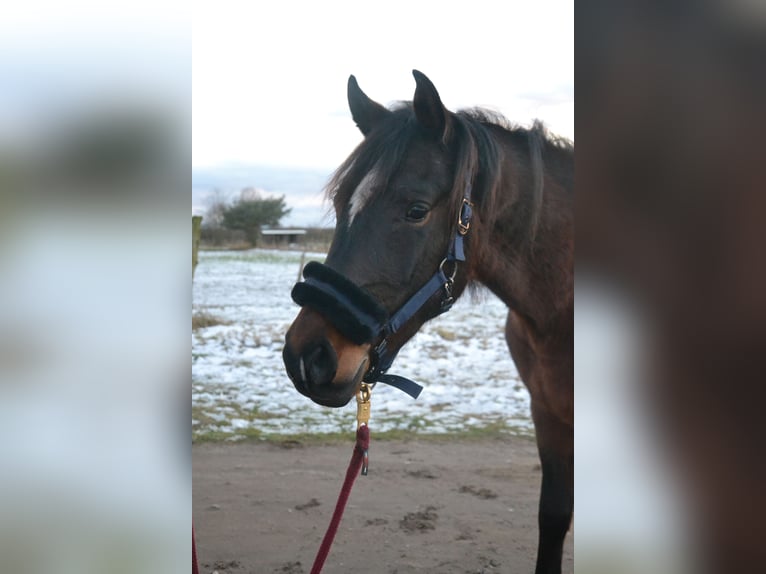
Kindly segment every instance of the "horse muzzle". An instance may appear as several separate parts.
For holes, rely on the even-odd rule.
[[[283,359],[288,376],[298,391],[322,406],[335,407],[342,407],[351,400],[368,369],[370,345],[356,345],[341,334],[319,313],[309,308],[303,308],[286,334],[286,342],[283,352]]]
[[[403,377],[385,374],[398,353],[398,347],[390,344],[391,338],[406,323],[437,293],[442,293],[438,314],[447,311],[453,303],[452,288],[457,267],[453,266],[452,272],[449,276],[444,273],[444,263],[455,260],[448,257],[440,264],[436,273],[397,311],[391,315],[370,293],[333,269],[317,262],[308,262],[303,271],[305,281],[297,283],[292,290],[292,299],[303,308],[288,332],[287,343],[283,354],[288,374],[298,390],[320,404],[328,404],[325,395],[328,380],[345,387],[343,395],[346,401],[339,405],[334,397],[332,406],[340,406],[347,403],[362,380],[370,384],[380,382],[396,387],[416,399],[422,389],[420,385]],[[297,353],[291,349],[291,333],[299,323],[303,313],[312,313],[324,322],[324,330],[315,331],[316,341],[305,347],[308,351]],[[321,339],[324,332],[336,335],[330,350]],[[327,376],[336,367],[335,377]],[[346,363],[340,371],[340,362]]]

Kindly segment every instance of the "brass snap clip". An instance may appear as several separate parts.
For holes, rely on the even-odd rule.
[[[361,427],[363,424],[368,425],[370,416],[370,408],[371,386],[367,383],[362,382],[359,390],[356,395],[357,405],[357,428]]]
[[[357,428],[359,429],[364,425],[368,425],[370,416],[370,401],[372,385],[363,382],[360,386],[360,388],[356,395],[357,405]],[[362,462],[361,475],[366,476],[368,472],[369,459],[368,450],[364,449],[362,456]]]

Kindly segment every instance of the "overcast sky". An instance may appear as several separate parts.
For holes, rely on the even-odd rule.
[[[362,138],[347,112],[346,84],[349,74],[355,74],[364,92],[384,105],[413,97],[415,83],[410,70],[419,69],[432,79],[445,103],[451,109],[480,105],[496,109],[513,121],[528,126],[533,118],[541,118],[553,132],[574,139],[573,0],[438,2],[353,2],[326,0],[322,2],[196,2],[193,41],[193,167],[204,168],[243,163],[275,166],[308,167],[330,170],[339,165]]]
[[[334,0],[285,2],[250,1],[194,2],[192,58],[189,54],[189,7],[178,0],[156,5],[145,0],[120,0],[106,4],[93,0],[75,0],[66,3],[31,0],[8,4],[0,21],[0,146],[30,147],[46,140],[50,126],[78,114],[133,105],[170,110],[187,127],[188,101],[192,101],[193,210],[205,210],[203,195],[215,186],[234,193],[249,184],[277,194],[286,194],[293,209],[292,223],[309,224],[321,218],[321,187],[332,172],[362,139],[347,111],[346,90],[348,75],[354,73],[369,96],[385,105],[412,98],[415,84],[410,71],[415,67],[429,76],[450,109],[479,105],[493,108],[523,126],[539,117],[555,132],[573,139],[573,0],[505,1],[474,0],[460,4],[426,1],[371,3]]]

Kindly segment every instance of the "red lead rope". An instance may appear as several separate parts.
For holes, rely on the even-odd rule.
[[[355,447],[337,503],[328,529],[321,544],[310,574],[320,574],[337,531],[355,480],[361,469],[362,474],[366,474],[369,443],[369,428],[365,423],[358,428]],[[199,574],[194,531],[192,527],[192,574]]]
[[[360,469],[366,475],[366,462],[369,445],[369,427],[363,423],[357,430],[356,444],[346,475],[330,524],[318,551],[310,574],[319,574],[323,567],[341,520],[353,485],[356,478],[360,473]]]
[[[370,398],[372,386],[363,382],[357,394],[357,421],[358,427],[355,447],[337,503],[329,526],[318,551],[310,574],[320,574],[339,526],[354,482],[361,469],[361,474],[366,476],[368,464],[369,432],[368,424],[370,415]],[[192,526],[192,564],[193,574],[198,574],[198,569],[194,530]]]
[[[197,557],[196,552],[196,548],[194,531],[194,527],[192,527],[192,574],[199,574]]]

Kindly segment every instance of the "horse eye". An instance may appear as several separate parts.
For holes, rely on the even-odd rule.
[[[409,206],[406,214],[406,218],[411,221],[418,222],[424,220],[427,215],[428,215],[429,209],[428,205],[423,203],[414,203]]]

